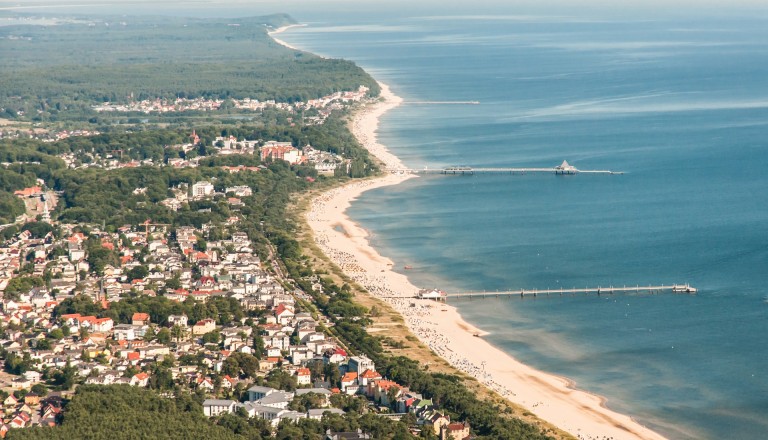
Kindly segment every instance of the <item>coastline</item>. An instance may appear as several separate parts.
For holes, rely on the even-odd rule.
[[[380,254],[369,245],[367,232],[346,215],[346,211],[361,194],[372,189],[399,184],[416,176],[400,174],[386,174],[377,178],[353,182],[327,191],[313,199],[305,216],[316,244],[345,274],[367,290],[369,294],[386,302],[403,317],[409,330],[433,351],[456,368],[476,378],[481,383],[505,398],[578,438],[587,439],[665,439],[661,435],[641,425],[627,415],[617,413],[605,407],[605,398],[573,388],[573,383],[567,379],[533,369],[493,346],[481,337],[486,333],[463,320],[454,306],[428,301],[384,297],[415,295],[419,289],[408,281],[406,276],[392,270],[393,262]],[[381,115],[403,103],[402,99],[393,94],[385,84],[380,84],[383,101],[368,105],[356,113],[351,124],[352,132],[366,149],[389,168],[405,168],[400,160],[378,141],[376,134]],[[276,38],[278,43],[295,50],[300,50]],[[285,31],[293,25],[275,30],[271,35]]]
[[[297,51],[301,51],[301,49],[295,47],[289,44],[282,40],[278,39],[275,35],[282,33],[290,29],[298,27],[302,27],[307,26],[304,24],[291,24],[293,25],[288,25],[280,27],[274,30],[268,32],[268,34],[275,42],[288,48]]]

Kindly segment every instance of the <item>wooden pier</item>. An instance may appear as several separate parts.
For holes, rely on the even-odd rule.
[[[546,289],[541,290],[537,289],[525,289],[506,291],[490,291],[474,292],[452,293],[443,293],[442,300],[468,298],[468,299],[511,296],[528,297],[559,295],[588,294],[595,294],[599,295],[621,293],[649,293],[653,294],[665,292],[695,294],[698,290],[688,284],[674,284],[672,285],[627,286],[618,287],[612,286],[604,287],[600,287]]]
[[[487,174],[524,174],[543,173],[561,175],[590,174],[607,174],[612,175],[625,173],[620,171],[602,170],[580,170],[564,161],[561,165],[548,168],[511,168],[501,167],[477,168],[466,166],[453,166],[449,167],[432,169],[428,168],[420,169],[392,169],[388,171],[393,174],[441,175],[464,175]]]

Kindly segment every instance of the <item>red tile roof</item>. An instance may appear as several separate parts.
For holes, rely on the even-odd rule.
[[[150,317],[147,313],[142,313],[136,312],[138,313],[134,313],[132,317],[132,321],[147,321],[151,318]]]

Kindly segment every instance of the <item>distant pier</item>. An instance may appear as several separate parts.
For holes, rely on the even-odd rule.
[[[481,103],[478,101],[405,101],[404,104],[421,105],[478,105]]]
[[[390,173],[395,174],[438,175],[464,175],[487,174],[522,174],[545,173],[559,175],[592,174],[607,174],[611,175],[624,174],[622,171],[602,170],[581,170],[571,165],[565,160],[561,165],[548,168],[508,168],[504,167],[482,168],[478,168],[466,166],[452,166],[443,168],[403,169],[389,169]]]

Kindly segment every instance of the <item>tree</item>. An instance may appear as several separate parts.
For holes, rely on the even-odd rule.
[[[20,375],[27,371],[31,368],[32,364],[31,359],[28,353],[24,353],[23,357],[19,357],[16,353],[8,353],[5,358],[4,366],[4,370],[8,373],[16,375]]]
[[[171,341],[172,331],[170,331],[166,328],[162,328],[156,335],[155,338],[159,344],[167,345]],[[173,326],[176,327],[178,326]]]
[[[297,388],[296,377],[283,370],[278,368],[279,369],[274,369],[267,374],[266,378],[265,385],[277,389],[288,391],[293,391]]]
[[[61,329],[55,329],[50,332],[49,331],[48,337],[54,340],[60,340],[64,338],[65,336],[64,331]]]
[[[324,407],[325,401],[325,397],[317,393],[308,393],[303,395],[294,397],[294,398],[289,405],[289,409],[296,411],[302,412],[306,412],[310,409],[315,409]]]
[[[55,372],[53,376],[53,383],[63,390],[67,390],[71,389],[75,382],[76,375],[77,373],[77,369],[71,365],[68,360],[66,364],[61,370]]]
[[[175,324],[171,329],[171,336],[178,342],[182,339],[186,337],[187,331],[187,329],[178,324]]]
[[[64,300],[60,304],[54,308],[53,315],[57,317],[66,314],[71,314],[78,313],[85,316],[92,315],[99,315],[103,310],[100,304],[96,304],[90,296],[80,294]]]
[[[143,336],[144,341],[150,342],[155,339],[157,334],[156,333],[155,329],[153,327],[149,327],[145,333],[144,338]]]
[[[39,339],[41,340],[36,340],[35,345],[36,343],[35,348],[38,350],[50,350],[52,346],[51,347],[51,343],[49,339]]]
[[[93,243],[89,243],[88,250],[87,260],[92,271],[99,275],[103,275],[104,268],[108,265],[117,266],[118,262],[117,256],[112,250],[105,248],[98,242]]]
[[[43,279],[39,277],[33,277],[21,276],[10,279],[4,291],[4,299],[10,299],[17,300],[21,294],[28,293],[33,287],[42,287],[45,283]]]
[[[165,280],[165,286],[167,289],[174,290],[179,289],[181,288],[181,284],[180,277],[177,275],[172,278]]]
[[[157,365],[156,365],[151,374],[149,380],[149,388],[159,390],[168,390],[173,389],[174,385],[173,378],[171,371],[167,368]]]
[[[220,330],[214,330],[212,331],[207,333],[202,336],[202,342],[205,344],[216,344],[220,343],[221,339],[221,335],[219,331]]]
[[[138,266],[134,267],[125,273],[128,279],[128,280],[139,279],[143,279],[147,277],[149,273],[148,267],[143,265]]]
[[[38,221],[24,224],[21,228],[22,231],[28,231],[31,233],[33,238],[42,238],[50,232],[54,230],[53,226],[44,222]]]
[[[252,333],[253,337],[253,344],[252,346],[253,350],[253,354],[257,359],[261,359],[264,353],[265,346],[263,338],[258,333],[258,329],[254,329]]]
[[[246,353],[237,352],[232,354],[223,362],[222,373],[223,373],[232,377],[247,377],[254,378],[259,367],[258,359],[251,355]]]

